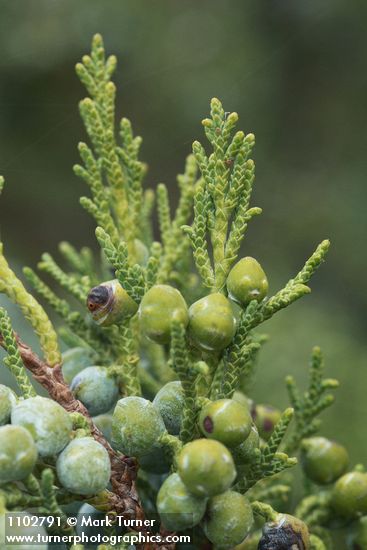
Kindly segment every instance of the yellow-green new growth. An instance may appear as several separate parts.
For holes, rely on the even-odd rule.
[[[57,335],[51,322],[42,307],[30,293],[28,293],[23,284],[11,269],[8,264],[3,254],[3,246],[0,242],[0,291],[8,296],[13,302],[19,306],[24,316],[31,324],[40,341],[40,345],[45,357],[46,362],[51,366],[61,363],[61,355],[58,343]]]
[[[4,360],[5,364],[16,379],[18,385],[22,393],[25,398],[31,397],[37,395],[27,375],[18,347],[14,333],[12,328],[10,319],[4,308],[0,308],[0,333],[3,339],[3,344],[7,352],[7,356]]]

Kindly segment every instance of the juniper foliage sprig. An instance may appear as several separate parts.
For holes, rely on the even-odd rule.
[[[295,513],[298,517],[306,522],[310,525],[322,525],[330,516],[330,491],[323,491],[316,494],[308,495],[299,502],[296,508]]]
[[[252,357],[260,349],[260,344],[256,342],[252,342],[250,336],[251,322],[258,309],[258,302],[254,300],[250,303],[246,309],[241,311],[240,317],[236,334],[232,343],[229,349],[227,349],[223,359],[224,363],[224,371],[221,378],[221,387],[220,396],[230,398],[236,390],[239,384],[240,379],[245,373],[246,365],[250,362]]]
[[[140,265],[137,264],[129,266],[128,256],[129,258],[128,249],[126,243],[122,240],[116,247],[113,243],[110,235],[104,231],[103,227],[97,227],[96,234],[98,241],[108,260],[115,270],[115,274],[121,285],[126,291],[132,299],[139,303],[144,293],[146,284],[144,272]]]
[[[255,515],[258,516],[262,517],[266,522],[271,521],[276,521],[278,515],[276,511],[269,505],[266,503],[259,501],[253,501],[251,504],[252,509]]]
[[[280,419],[276,425],[269,440],[260,452],[255,454],[254,459],[250,466],[248,471],[244,477],[239,483],[240,490],[245,493],[260,480],[274,475],[294,466],[298,463],[296,458],[291,458],[285,453],[280,451],[280,449],[289,425],[293,417],[294,413],[293,409],[287,408],[282,414]]]
[[[0,310],[0,333],[4,341],[4,345],[8,356],[4,359],[4,363],[15,378],[23,396],[26,398],[37,395],[29,379],[23,364],[14,333],[12,328],[10,319],[5,309],[1,307]]]
[[[39,481],[35,475],[31,474],[23,481],[23,484],[28,492],[32,494],[32,495],[36,495],[40,496],[41,494],[41,490]]]
[[[138,374],[137,366],[139,359],[134,345],[134,341],[131,328],[129,321],[119,326],[114,342],[116,351],[116,365],[110,368],[110,372],[115,374],[118,378],[124,389],[124,393],[128,396],[133,395],[141,396],[141,387]]]
[[[3,485],[0,490],[0,513],[4,513],[6,511],[17,511],[22,508],[22,510],[41,506],[43,502],[43,497],[39,495],[32,495],[18,487],[16,484],[10,484]]]
[[[153,285],[158,283],[159,279],[159,271],[163,253],[162,247],[159,242],[153,242],[150,249],[150,256],[147,262],[145,270],[145,287],[148,291]]]
[[[110,236],[116,246],[122,236],[127,244],[131,260],[135,261],[135,239],[140,237],[142,232],[141,222],[142,188],[142,180],[147,167],[137,159],[142,140],[139,136],[135,137],[130,123],[126,118],[122,118],[120,124],[120,146],[117,142],[115,124],[115,99],[116,89],[111,77],[116,68],[117,62],[115,55],[106,59],[102,37],[95,34],[92,45],[91,55],[85,55],[80,63],[76,64],[76,72],[90,96],[80,102],[80,112],[93,147],[93,150],[83,143],[78,146],[84,166],[77,165],[74,169],[77,175],[83,178],[91,189],[92,199],[84,197],[81,202],[84,207],[93,215],[97,222]]]
[[[82,277],[86,275],[90,277],[95,274],[94,261],[93,254],[90,248],[84,247],[78,252],[74,246],[68,242],[62,241],[59,245],[59,251],[72,270],[78,275]]]
[[[143,194],[142,200],[141,215],[140,226],[141,224],[141,232],[142,240],[148,245],[152,244],[153,238],[153,233],[152,214],[155,203],[155,192],[151,189],[146,189]]]
[[[101,360],[109,355],[109,348],[105,346],[106,340],[106,334],[103,341],[100,329],[96,326],[88,325],[83,316],[79,311],[73,310],[67,301],[58,297],[40,278],[31,268],[26,267],[22,269],[25,276],[34,289],[51,307],[65,322],[67,326],[72,331],[73,337],[79,339],[75,344],[94,350],[94,355]]]
[[[295,412],[295,429],[286,447],[287,451],[291,452],[295,452],[298,448],[303,438],[312,436],[319,430],[320,422],[317,417],[322,411],[331,406],[334,401],[334,396],[327,391],[335,389],[340,385],[336,379],[323,379],[324,363],[322,353],[319,347],[315,347],[312,353],[309,374],[309,386],[307,391],[302,394],[297,387],[294,379],[291,375],[286,378],[286,384],[291,404]]]
[[[197,140],[193,145],[193,152],[200,169],[202,179],[196,191],[194,202],[194,221],[191,227],[184,225],[184,230],[191,240],[195,262],[204,285],[214,290],[222,290],[229,271],[237,257],[248,223],[253,216],[262,213],[260,208],[249,209],[249,205],[254,177],[254,162],[249,158],[254,142],[253,134],[245,135],[242,131],[237,132],[231,137],[238,119],[237,113],[226,114],[219,100],[215,98],[211,102],[211,118],[202,120],[206,136],[213,148],[213,153],[207,156],[204,148]],[[208,248],[208,238],[211,243],[211,254]]]
[[[185,336],[185,330],[181,323],[177,321],[173,321],[171,329],[171,364],[172,368],[176,373],[182,384],[185,398],[184,406],[182,414],[182,424],[180,432],[180,440],[185,443],[191,440],[194,436],[196,432],[197,402],[197,395],[195,385],[195,381],[197,377],[198,373],[190,360],[187,343]]]
[[[38,337],[46,360],[52,367],[61,362],[61,356],[59,348],[57,334],[50,320],[42,307],[31,294],[27,292],[23,284],[11,269],[8,264],[3,253],[3,246],[0,242],[0,292],[6,294],[13,302],[19,306],[25,318],[29,321]]]
[[[69,533],[73,531],[68,527],[65,514],[61,507],[65,500],[63,496],[64,491],[59,489],[55,484],[55,477],[51,468],[46,467],[42,471],[39,478],[32,474],[18,484],[10,483],[3,485],[0,490],[0,501],[3,500],[7,510],[18,512],[19,510],[36,509],[38,514],[57,516],[60,517],[60,522],[64,533]],[[0,514],[1,512],[1,501],[0,503]]]
[[[71,274],[66,274],[57,264],[50,254],[44,253],[42,256],[42,261],[38,263],[38,269],[48,274],[63,288],[73,296],[84,306],[86,301],[87,293],[91,285],[89,278],[82,284],[81,281],[76,280],[75,276]]]
[[[263,322],[271,318],[276,313],[289,305],[311,291],[307,284],[318,268],[324,260],[330,246],[329,240],[324,240],[318,246],[315,251],[305,263],[303,267],[294,278],[289,280],[285,287],[279,291],[273,296],[259,304],[252,314],[252,318],[248,324],[249,329],[254,328]]]
[[[235,336],[229,348],[226,349],[221,359],[214,366],[212,380],[209,394],[211,399],[231,397],[239,384],[241,375],[244,374],[247,365],[251,363],[251,359],[260,348],[250,340],[247,324],[247,319],[251,317],[242,310],[240,314],[240,319]],[[253,307],[257,308],[257,302],[253,301]],[[248,312],[252,312],[252,306],[249,306]]]
[[[47,302],[53,309],[56,313],[66,320],[68,320],[69,316],[71,313],[71,309],[67,301],[59,298],[51,289],[50,287],[43,282],[40,278],[32,269],[28,267],[24,267],[22,272],[37,293],[44,298]]]
[[[161,236],[163,247],[163,252],[157,277],[157,282],[162,283],[169,281],[172,275],[172,272],[178,261],[185,253],[187,239],[182,234],[181,226],[187,222],[191,214],[192,205],[196,186],[197,174],[197,165],[193,155],[189,155],[186,160],[185,170],[184,173],[177,176],[177,180],[180,193],[179,201],[173,219],[171,219],[169,199],[167,187],[163,184],[158,185],[157,190],[157,204],[159,219]]]
[[[256,346],[253,350],[249,358],[245,362],[243,370],[240,371],[239,384],[236,388],[241,391],[247,394],[251,392],[252,386],[256,378],[256,370],[258,362],[259,355],[262,348],[265,343],[267,343],[269,338],[267,334],[260,334],[253,331],[252,330],[250,339]]]
[[[271,504],[278,505],[280,501],[282,503],[287,503],[289,500],[291,490],[291,486],[285,483],[278,481],[273,480],[278,476],[273,476],[270,478],[265,478],[254,486],[248,491],[247,496],[250,501],[256,500],[261,501],[265,501]]]
[[[258,326],[270,318],[279,311],[292,303],[311,291],[306,284],[324,260],[330,245],[329,240],[324,240],[316,249],[300,271],[294,278],[288,281],[284,288],[279,291],[273,296],[259,303],[255,300],[249,303],[246,309],[241,311],[240,317],[236,334],[231,346],[226,351],[224,357],[224,361],[222,389],[223,396],[231,397],[240,384],[240,379],[242,375],[250,374],[250,370],[247,366],[260,346],[255,342],[251,342],[251,332]]]

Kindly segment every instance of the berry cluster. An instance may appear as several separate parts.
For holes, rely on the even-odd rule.
[[[56,458],[56,469],[58,478],[62,486],[75,494],[86,495],[92,495],[104,490],[108,484],[111,472],[111,468],[108,454],[104,447],[91,437],[77,437],[73,428],[72,417],[58,403],[48,398],[37,396],[22,400],[17,400],[12,402],[10,415],[3,419],[0,429],[0,442],[1,446],[0,463],[0,484],[27,479],[32,473],[38,461],[52,457]],[[6,387],[0,385],[0,391],[5,393]],[[89,468],[84,467],[88,461]]]
[[[0,547],[4,514],[13,510],[60,516],[59,532],[74,532],[66,521],[66,505],[74,503],[81,513],[106,513],[139,520],[142,525],[129,528],[144,530],[144,518],[158,513],[161,532],[189,532],[193,538],[191,548],[282,550],[330,550],[333,546],[331,531],[336,527],[346,530],[346,543],[351,549],[367,548],[367,474],[361,464],[349,469],[349,456],[344,446],[316,435],[320,424],[317,416],[332,403],[337,381],[323,378],[323,362],[320,348],[313,349],[307,391],[302,393],[291,376],[286,381],[291,406],[282,412],[270,404],[254,403],[250,397],[251,382],[255,373],[258,353],[266,337],[257,330],[261,324],[311,291],[307,284],[325,258],[330,242],[322,241],[300,271],[273,295],[269,295],[268,278],[257,259],[240,256],[240,247],[250,220],[262,211],[249,205],[254,181],[253,136],[236,130],[237,113],[226,113],[218,99],[212,99],[210,117],[202,121],[211,149],[209,155],[197,140],[178,179],[180,196],[173,214],[165,185],[143,191],[142,181],[147,167],[139,160],[140,136],[134,136],[129,120],[121,119],[118,138],[115,126],[115,87],[110,78],[117,64],[114,55],[106,59],[102,39],[98,34],[93,40],[92,51],[77,64],[77,74],[89,93],[79,107],[91,145],[78,144],[82,163],[73,169],[87,184],[92,196],[81,198],[81,204],[96,221],[96,236],[101,249],[98,262],[90,249],[77,250],[66,241],[59,245],[66,266],[65,270],[47,253],[37,267],[51,277],[73,300],[61,299],[32,268],[24,268],[24,276],[40,296],[64,322],[57,332],[44,309],[9,267],[0,246],[0,290],[18,305],[38,336],[43,358],[38,357],[13,330],[8,314],[0,307],[0,343],[7,353],[4,364],[16,379],[20,395],[0,385]],[[299,453],[305,486],[296,508],[289,502],[293,469]],[[155,241],[151,215],[156,200],[160,239]],[[175,544],[145,544],[144,548],[173,550]],[[41,384],[50,397],[36,395],[34,380]],[[68,350],[61,354],[60,339]]]

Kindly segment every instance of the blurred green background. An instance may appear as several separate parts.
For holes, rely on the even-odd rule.
[[[155,187],[160,180],[168,184],[175,198],[175,174],[180,171],[194,139],[204,139],[200,121],[207,114],[210,97],[217,96],[224,102],[225,109],[239,112],[241,129],[256,133],[257,181],[252,205],[263,207],[263,216],[251,222],[243,252],[259,258],[269,277],[273,292],[294,274],[319,241],[328,236],[333,242],[328,260],[312,281],[313,293],[266,325],[271,338],[262,355],[254,394],[257,399],[285,406],[284,376],[291,372],[303,384],[311,347],[318,343],[324,350],[328,375],[341,379],[335,407],[324,415],[323,432],[348,445],[353,463],[366,460],[367,379],[365,310],[367,305],[366,280],[367,119],[366,98],[367,87],[365,18],[367,14],[366,2],[318,1],[177,0],[145,1],[50,0],[0,1],[0,171],[8,181],[0,204],[1,236],[13,265],[35,264],[44,250],[57,254],[57,243],[65,238],[78,246],[95,244],[92,221],[77,203],[80,196],[88,191],[70,169],[77,160],[76,143],[85,136],[76,105],[85,93],[74,73],[74,64],[88,50],[93,33],[102,32],[108,52],[117,54],[118,114],[131,118],[136,132],[144,136],[143,155],[150,168],[145,184]]]

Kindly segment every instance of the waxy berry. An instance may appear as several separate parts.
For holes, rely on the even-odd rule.
[[[115,378],[109,374],[108,368],[95,366],[90,366],[81,371],[71,382],[70,388],[77,399],[81,401],[86,407],[91,415],[97,415],[108,412],[116,402],[119,394],[119,389]]]
[[[268,293],[268,282],[265,274],[260,264],[253,257],[245,257],[235,264],[235,265],[230,272],[227,279],[227,288],[230,298],[246,306],[252,300],[262,301]]]
[[[152,341],[161,344],[165,344],[169,342],[170,338],[172,321],[176,320],[186,327],[188,323],[188,312],[186,303],[183,297],[179,291],[173,287],[168,285],[155,285],[145,294],[140,304],[139,313],[140,326],[143,333]]]
[[[59,456],[56,463],[57,475],[60,482],[67,490],[73,493],[88,496],[96,494],[102,491],[106,488],[110,478],[111,470],[109,456],[105,448],[99,443],[91,437],[81,437],[73,440],[62,452]]]
[[[174,472],[164,481],[158,493],[157,500],[157,509],[165,528],[172,531],[177,531],[193,527],[199,523],[204,515],[206,507],[206,499],[198,497],[190,493],[178,474]]]
[[[158,444],[158,439],[165,431],[165,426],[162,418],[159,412],[153,403],[141,397],[130,396],[119,400],[116,405],[113,415],[112,434],[114,446],[128,456],[133,456],[139,458],[152,452]]]
[[[223,294],[215,293],[204,297],[192,304],[189,309],[189,334],[192,341],[196,346],[205,351],[218,351],[227,347],[231,342],[234,336],[236,329],[236,322],[232,306],[229,300]]]
[[[338,515],[346,518],[350,518],[358,514],[367,514],[367,473],[356,471],[355,471],[342,475],[335,484],[332,492],[331,501],[332,508]]]
[[[0,427],[0,485],[12,481],[22,480],[31,474],[37,460],[38,455],[37,448],[33,439],[28,430],[20,426],[7,425]]]
[[[224,445],[217,441],[205,439],[197,439],[185,445],[182,450],[178,458],[178,473],[190,492],[200,497],[213,496],[226,491],[230,487],[236,476],[236,471],[231,453]]]
[[[159,391],[154,398],[153,403],[159,411],[162,417],[168,432],[174,435],[178,435],[180,431],[182,419],[182,415],[184,406],[184,393],[181,382],[177,381],[167,382]]]
[[[36,444],[38,451],[41,456],[51,456],[59,453],[70,441],[72,429],[72,422],[70,417],[63,407],[51,399],[43,397],[37,396],[19,402],[12,410],[11,419],[12,424],[25,427],[31,434]]]
[[[322,437],[314,437],[303,440],[301,446],[302,452],[301,456],[302,466],[307,476],[314,482],[322,485],[330,483],[336,480],[347,470],[349,462],[349,457],[345,447],[335,442]]]
[[[17,397],[11,389],[4,385],[0,384],[0,426],[4,425],[8,423],[10,419],[12,408],[16,405],[17,401]]]
[[[204,406],[200,413],[199,420],[199,426],[200,430],[204,436],[210,439],[215,439],[231,447],[236,446],[243,442],[249,435],[252,424],[252,419],[247,407],[232,399],[223,399],[211,402]]]
[[[204,525],[204,531],[208,539],[218,547],[231,548],[235,545],[239,544],[248,534],[253,524],[253,515],[251,506],[246,497],[235,491],[228,491],[213,497],[209,500]]]

